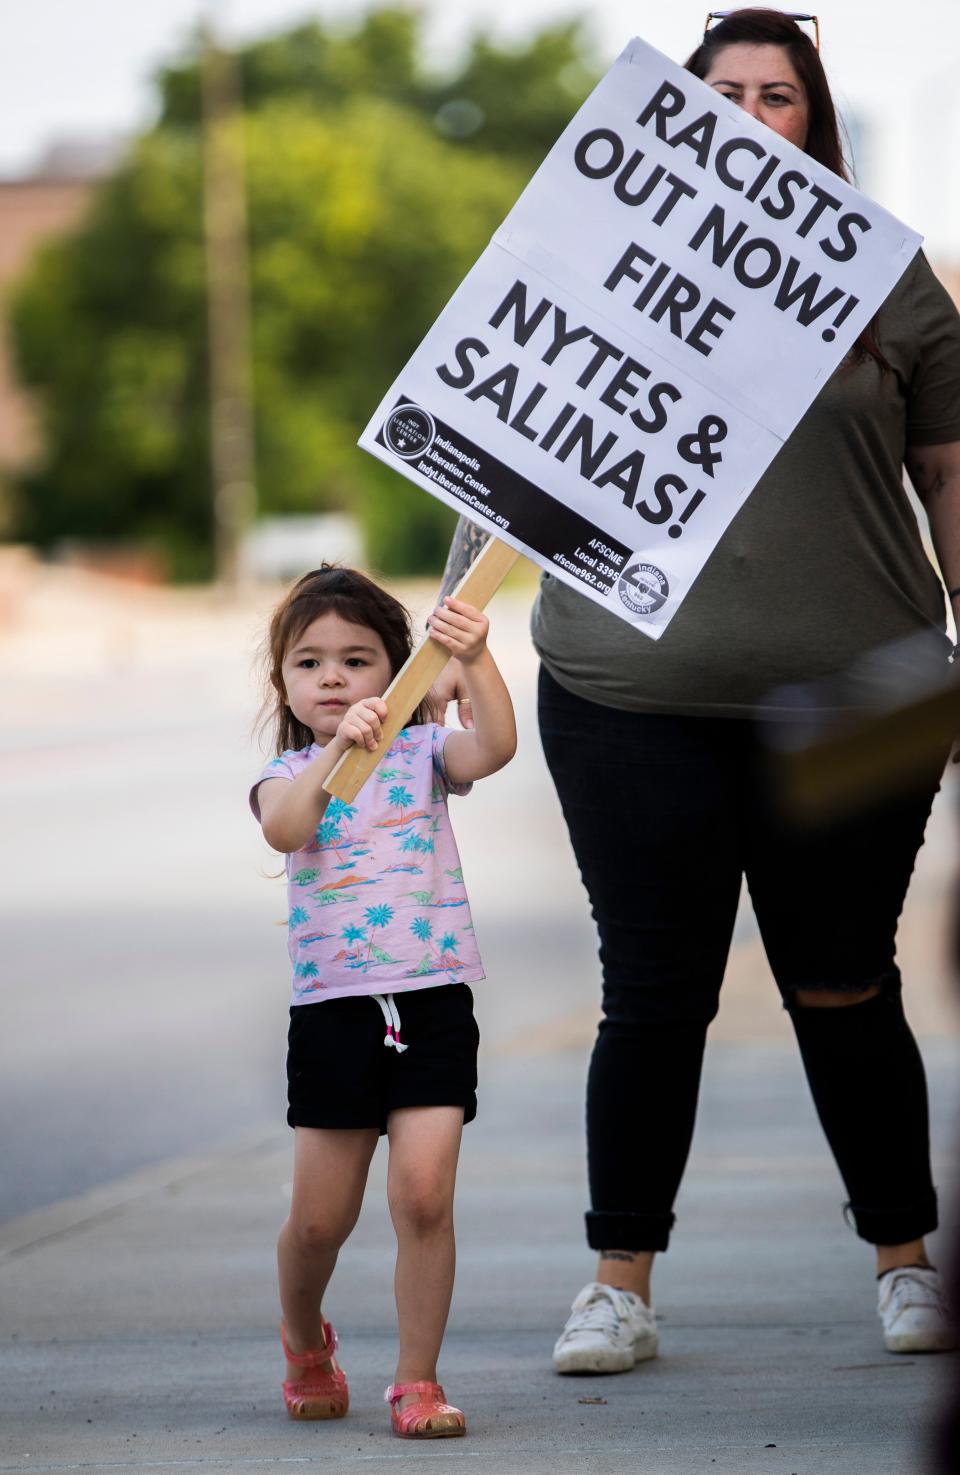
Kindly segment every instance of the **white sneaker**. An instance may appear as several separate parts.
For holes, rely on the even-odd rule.
[[[631,1369],[637,1362],[656,1357],[658,1344],[655,1313],[639,1295],[593,1281],[586,1285],[573,1302],[571,1314],[553,1350],[553,1367],[560,1373],[612,1373]]]
[[[879,1279],[878,1313],[882,1321],[886,1348],[893,1353],[937,1352],[953,1350],[957,1345],[957,1336],[949,1317],[945,1294],[940,1276],[932,1267],[909,1266],[891,1269]]]

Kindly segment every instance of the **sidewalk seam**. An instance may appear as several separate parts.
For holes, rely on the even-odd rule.
[[[218,1151],[163,1160],[82,1194],[30,1212],[0,1225],[0,1268],[19,1256],[121,1213],[124,1209],[154,1195],[185,1184],[243,1158],[278,1149],[286,1139],[277,1131],[265,1136],[262,1131]]]

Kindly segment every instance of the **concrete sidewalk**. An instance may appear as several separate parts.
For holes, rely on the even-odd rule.
[[[378,1153],[361,1222],[342,1256],[326,1310],[339,1325],[352,1394],[351,1415],[339,1424],[300,1425],[287,1421],[280,1402],[273,1244],[289,1193],[290,1139],[286,1129],[271,1130],[201,1159],[166,1162],[84,1196],[0,1225],[0,1471],[263,1470],[292,1466],[399,1471],[431,1466],[536,1475],[571,1469],[644,1475],[919,1475],[930,1416],[955,1358],[892,1358],[881,1347],[869,1253],[840,1222],[841,1192],[791,1046],[715,1043],[708,1056],[697,1138],[680,1203],[674,1245],[658,1267],[656,1293],[663,1324],[661,1358],[621,1377],[561,1379],[550,1372],[549,1352],[571,1298],[591,1272],[579,1232],[584,1195],[581,1117],[584,1055],[574,1051],[487,1061],[478,1120],[466,1133],[458,1204],[459,1276],[441,1372],[450,1395],[469,1415],[468,1439],[413,1447],[391,1438],[382,1394],[393,1366],[392,1241],[383,1193],[385,1155]],[[955,1044],[934,1040],[926,1048],[936,1123],[955,1121]],[[945,1189],[951,1142],[934,1145],[940,1184]]]
[[[479,1119],[466,1131],[458,1206],[460,1271],[441,1375],[471,1424],[468,1439],[415,1447],[392,1439],[381,1394],[393,1371],[392,1246],[379,1153],[363,1217],[342,1258],[326,1309],[339,1327],[353,1397],[350,1418],[336,1425],[293,1425],[282,1412],[273,1244],[289,1195],[291,1136],[280,1124],[286,984],[276,863],[246,812],[245,792],[261,761],[248,732],[257,703],[248,668],[264,610],[221,607],[184,592],[117,593],[96,582],[45,570],[20,626],[0,639],[5,706],[0,732],[0,805],[18,854],[0,896],[5,962],[0,1039],[0,1205],[21,1216],[0,1224],[0,1471],[256,1471],[288,1466],[410,1471],[429,1462],[512,1475],[571,1470],[671,1475],[919,1475],[930,1407],[957,1360],[893,1358],[881,1350],[869,1253],[841,1223],[842,1190],[812,1111],[791,1035],[748,908],[741,909],[720,1015],[712,1027],[699,1123],[671,1250],[658,1266],[655,1287],[663,1328],[661,1360],[616,1378],[557,1379],[549,1354],[573,1296],[593,1271],[584,1243],[583,1079],[599,1001],[595,938],[557,803],[540,756],[533,715],[535,660],[525,631],[531,588],[498,594],[494,616],[497,655],[515,694],[521,737],[519,757],[457,811],[456,826],[489,981],[475,991],[484,1042]],[[956,853],[955,794],[940,797],[898,936],[909,1010],[930,1068],[937,1177],[946,1190],[957,1110],[955,986],[945,947]],[[51,918],[48,889],[51,836],[70,869]],[[434,588],[410,591],[413,608],[428,609]],[[63,665],[63,629],[71,630],[69,669]],[[117,865],[136,838],[136,864]]]

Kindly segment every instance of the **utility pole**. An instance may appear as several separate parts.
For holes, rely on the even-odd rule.
[[[254,520],[256,501],[245,165],[240,77],[237,57],[217,42],[210,17],[201,30],[201,67],[204,223],[208,306],[210,435],[216,578],[223,592],[236,593],[245,581],[242,554],[243,537]]]

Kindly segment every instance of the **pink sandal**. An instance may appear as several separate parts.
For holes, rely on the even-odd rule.
[[[438,1438],[463,1436],[466,1431],[465,1417],[461,1411],[445,1402],[444,1390],[440,1385],[426,1381],[395,1384],[386,1389],[384,1398],[391,1406],[391,1421],[394,1434],[407,1438]],[[419,1394],[419,1401],[402,1409],[397,1408],[397,1401],[408,1394]]]
[[[285,1407],[290,1418],[306,1420],[323,1420],[343,1417],[349,1408],[349,1396],[346,1376],[336,1363],[334,1356],[338,1341],[336,1331],[328,1321],[321,1321],[324,1343],[320,1349],[300,1354],[293,1353],[288,1345],[283,1322],[280,1328],[282,1348],[288,1362],[309,1375],[295,1380],[285,1381],[282,1386]],[[333,1370],[325,1370],[322,1365],[329,1362]]]

